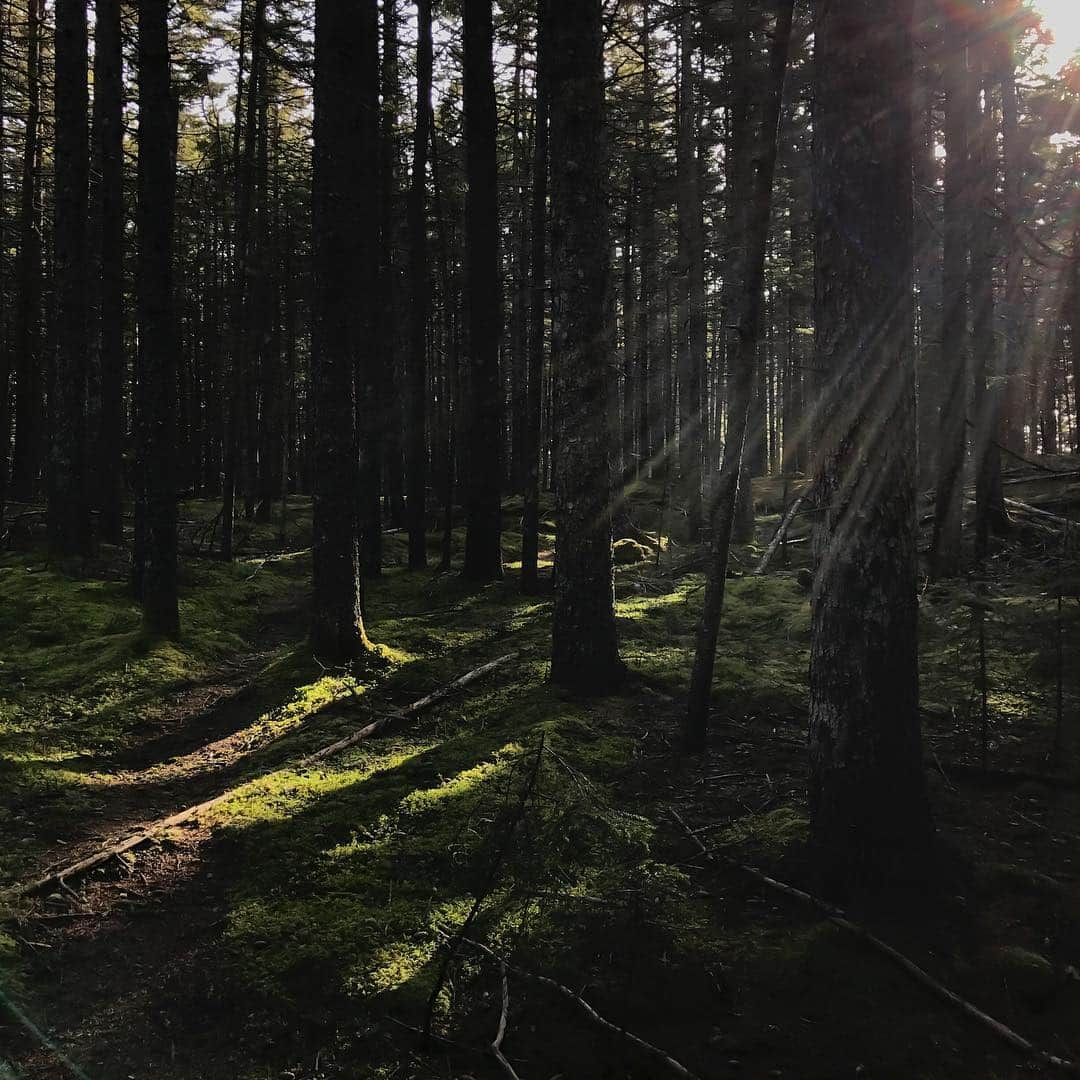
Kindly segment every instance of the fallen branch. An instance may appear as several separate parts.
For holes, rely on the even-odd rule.
[[[520,1078],[502,1051],[501,1047],[506,1032],[509,1008],[509,989],[507,968],[505,963],[500,963],[501,977],[501,1013],[496,1035],[491,1045],[492,1054],[510,1080],[520,1080]]]
[[[1006,498],[1002,499],[1006,506],[1026,514],[1042,519],[1051,521],[1066,528],[1080,528],[1080,523],[1059,516],[1015,499]]]
[[[234,788],[208,800],[142,826],[133,834],[65,867],[53,871],[14,890],[16,896],[29,896],[55,885],[65,885],[67,879],[80,876],[118,856],[158,837],[170,829],[194,819],[233,796]],[[518,653],[509,653],[469,672],[442,688],[416,701],[403,710],[384,717],[302,759],[296,767],[304,768],[323,760],[367,738],[384,732],[391,726],[415,715],[515,658]],[[251,779],[257,779],[269,774],[264,773]]]
[[[595,1023],[606,1030],[617,1035],[664,1064],[675,1075],[691,1080],[696,1080],[695,1075],[665,1051],[603,1017],[579,994],[554,979],[512,964],[484,944],[468,938],[460,938],[463,943],[471,945],[510,970],[548,986],[573,1003]]]
[[[937,996],[975,1020],[1017,1050],[1043,1065],[1080,1076],[1080,1065],[1038,1049],[1027,1039],[951,990],[899,951],[860,925],[850,920],[843,911],[804,891],[773,878],[752,866],[734,863],[738,868],[772,889],[799,900],[823,914],[829,922],[848,931],[891,960]],[[709,862],[718,863],[718,857],[706,847],[673,807],[670,813]]]
[[[783,542],[791,525],[810,492],[808,491],[794,500],[781,522],[755,570],[753,572],[753,576],[760,576],[764,574],[777,550]]]

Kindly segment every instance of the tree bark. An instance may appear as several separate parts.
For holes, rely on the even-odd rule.
[[[87,229],[89,171],[87,54],[88,44],[85,0],[56,0],[55,73],[56,170],[55,207],[56,367],[51,399],[52,424],[48,478],[48,527],[51,552],[63,556],[88,554],[91,538],[85,470],[86,434],[86,402],[89,358],[87,346],[87,292],[88,288]]]
[[[463,576],[479,583],[503,577],[501,537],[501,488],[503,473],[504,407],[499,368],[499,347],[503,319],[499,253],[499,224],[497,170],[497,117],[493,63],[492,0],[464,0],[464,99],[467,187],[465,207],[470,369],[468,396],[467,522]]]
[[[818,566],[813,588],[810,684],[810,830],[826,890],[834,896],[851,886],[925,871],[931,832],[923,778],[918,711],[915,488],[916,435],[915,430],[911,87],[912,73],[911,0],[835,0],[818,8],[815,29],[816,366],[824,370],[818,500],[825,509],[816,535]]]
[[[409,265],[411,296],[410,314],[408,479],[407,484],[408,505],[409,569],[423,569],[427,566],[426,533],[427,445],[426,438],[428,384],[427,365],[427,336],[431,310],[431,298],[427,232],[427,170],[432,124],[431,103],[433,68],[432,19],[431,0],[417,0],[418,33],[416,121],[414,130],[413,167],[409,196]]]
[[[140,489],[137,505],[143,540],[137,572],[145,626],[152,633],[176,637],[180,630],[177,588],[177,494],[174,468],[177,354],[172,295],[173,225],[177,109],[171,86],[168,35],[168,0],[138,0],[139,153],[138,158],[138,318],[139,325],[137,422]]]
[[[521,585],[523,593],[533,596],[539,589],[538,561],[539,541],[540,452],[542,402],[541,397],[544,372],[545,324],[547,289],[547,252],[549,140],[548,66],[550,61],[547,31],[550,18],[547,9],[547,0],[537,0],[537,64],[534,119],[535,128],[531,217],[530,295],[529,308],[527,390],[524,441],[525,480],[522,530],[522,564]]]
[[[316,0],[315,39],[313,223],[313,517],[313,617],[311,637],[313,652],[326,664],[349,664],[361,659],[370,648],[363,621],[356,508],[360,473],[357,410],[373,403],[357,403],[355,374],[361,349],[372,343],[362,332],[370,327],[377,266],[377,236],[378,26],[375,0]]]
[[[124,353],[124,265],[123,109],[124,99],[120,0],[97,0],[95,8],[94,78],[94,110],[99,190],[99,210],[97,243],[98,283],[98,346],[101,386],[101,404],[96,458],[98,499],[100,504],[99,533],[102,540],[119,545],[123,540],[124,471],[123,467],[125,358]]]
[[[41,28],[44,17],[44,0],[26,0],[27,45],[27,102],[24,135],[20,200],[20,236],[18,262],[18,305],[16,319],[16,384],[15,435],[12,469],[12,495],[16,500],[31,500],[36,492],[41,461],[43,410],[41,360],[41,332],[42,248],[39,198],[40,193]]]
[[[968,275],[970,180],[968,119],[971,113],[966,30],[956,17],[946,15],[946,39],[951,45],[944,62],[945,96],[945,165],[943,303],[941,398],[935,512],[930,554],[931,573],[938,578],[953,576],[960,570],[964,463],[966,454],[966,422],[968,349]]]
[[[677,162],[678,177],[677,194],[679,257],[678,375],[679,465],[680,480],[687,503],[687,523],[690,539],[696,539],[701,525],[702,389],[706,340],[706,323],[704,317],[704,226],[700,184],[700,166],[698,161],[697,114],[695,99],[694,57],[696,37],[694,18],[688,11],[683,17],[680,32]]]
[[[608,372],[614,352],[609,272],[610,264],[601,0],[550,0],[551,185],[551,223],[555,401],[560,450],[555,480],[557,529],[551,680],[576,691],[593,692],[608,690],[622,672],[615,627],[610,507],[612,431],[608,421]]]

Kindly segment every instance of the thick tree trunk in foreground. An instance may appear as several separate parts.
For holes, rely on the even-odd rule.
[[[409,426],[407,480],[408,512],[408,564],[410,569],[423,569],[427,566],[426,537],[427,443],[426,438],[427,404],[427,336],[431,307],[430,276],[428,256],[426,199],[428,153],[431,142],[433,57],[431,0],[417,0],[418,34],[416,119],[413,146],[413,166],[408,207],[409,237],[409,269],[411,293],[409,370],[408,374]]]
[[[915,426],[911,116],[911,0],[832,0],[817,9],[815,66],[816,364],[823,372],[819,481],[824,512],[816,540],[819,562],[813,590],[810,684],[810,829],[826,886],[834,895],[851,885],[919,871],[928,852],[931,834],[922,769],[918,707],[915,498]]]
[[[463,576],[478,583],[502,577],[501,522],[501,487],[503,474],[504,406],[499,371],[499,346],[503,318],[500,268],[497,166],[497,117],[493,65],[492,0],[464,0],[464,115],[465,119],[467,190],[465,207],[470,367],[468,389],[467,525]]]
[[[136,574],[146,627],[153,633],[173,635],[180,633],[177,588],[177,497],[175,473],[176,400],[175,395],[177,354],[172,293],[174,154],[176,135],[176,106],[171,87],[167,21],[169,0],[138,0],[139,153],[138,160],[138,308],[139,333],[137,422],[140,486],[137,505],[141,539]]]
[[[551,223],[555,401],[560,451],[555,479],[557,534],[554,581],[552,681],[579,691],[602,691],[612,686],[621,671],[615,625],[610,512],[612,431],[608,421],[608,367],[614,355],[613,315],[609,284],[609,224],[606,192],[607,164],[600,0],[550,0],[551,188]]]
[[[525,465],[524,500],[523,511],[521,588],[529,596],[538,590],[540,451],[547,275],[546,259],[549,140],[548,66],[550,59],[547,31],[550,21],[546,0],[538,0],[537,58],[534,161],[531,219],[530,303],[529,308],[527,394],[523,453]]]
[[[88,314],[86,297],[88,288],[87,227],[89,170],[87,57],[88,43],[85,0],[56,0],[55,108],[56,126],[55,257],[57,340],[55,378],[51,396],[52,430],[48,476],[48,517],[50,549],[58,555],[86,554],[90,546],[90,514],[85,472],[86,448],[86,408],[89,355],[87,346]]]
[[[357,494],[360,476],[355,373],[359,348],[371,345],[358,335],[365,322],[357,313],[357,305],[372,306],[377,218],[375,206],[377,117],[377,12],[374,0],[365,0],[358,6],[345,0],[317,0],[315,38],[313,226],[313,528],[313,619],[311,637],[313,652],[326,664],[348,664],[361,658],[369,648],[362,617],[357,526]]]
[[[733,119],[735,164],[730,204],[735,214],[732,226],[742,243],[733,276],[737,288],[730,300],[736,338],[728,349],[730,367],[727,382],[728,421],[721,472],[710,493],[708,516],[710,545],[703,610],[696,632],[695,654],[683,731],[684,748],[696,753],[705,749],[717,639],[723,610],[728,560],[737,511],[757,355],[766,251],[771,214],[778,128],[795,0],[779,0],[760,132],[756,134],[758,153],[753,155],[755,140],[747,92],[742,93]],[[740,6],[743,23],[735,50],[736,86],[749,84],[749,27],[745,2]]]
[[[124,385],[125,379],[123,291],[124,220],[123,153],[123,73],[120,0],[97,0],[95,11],[94,104],[97,161],[100,185],[97,254],[99,271],[98,294],[98,346],[101,386],[101,406],[96,446],[97,488],[100,512],[99,531],[102,540],[119,545],[123,540],[123,501]]]

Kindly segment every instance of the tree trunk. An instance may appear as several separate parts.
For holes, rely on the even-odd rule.
[[[124,353],[124,288],[123,271],[124,249],[123,122],[124,92],[120,0],[97,0],[95,10],[94,77],[94,109],[99,190],[99,211],[97,243],[98,281],[98,346],[101,386],[101,403],[96,457],[98,498],[100,506],[99,533],[102,540],[119,545],[123,540],[124,471],[123,467],[125,358]]]
[[[824,374],[819,479],[823,512],[816,539],[819,562],[813,589],[810,683],[810,830],[826,890],[834,897],[853,885],[926,871],[931,832],[922,769],[918,704],[915,490],[916,435],[915,430],[911,87],[912,71],[911,0],[836,0],[819,8],[815,26],[816,354]]]
[[[432,124],[431,103],[433,68],[432,20],[431,0],[417,0],[418,40],[416,119],[414,131],[413,167],[409,197],[409,265],[411,296],[410,315],[409,395],[408,498],[409,569],[423,569],[427,566],[426,535],[427,444],[426,439],[428,383],[427,366],[427,335],[431,309],[430,279],[427,236],[427,170]]]
[[[687,523],[690,539],[696,539],[701,525],[702,400],[701,391],[704,367],[706,326],[704,316],[704,227],[697,155],[697,110],[695,101],[694,48],[696,37],[693,15],[688,12],[683,17],[680,32],[677,168],[678,172],[679,309],[678,328],[678,365],[679,473],[687,508]]]
[[[555,400],[560,449],[556,476],[557,532],[551,680],[576,691],[604,692],[622,672],[615,627],[611,533],[611,429],[609,425],[607,372],[614,348],[609,273],[610,264],[601,0],[550,0],[551,183],[551,222]]]
[[[1002,110],[1002,142],[1004,161],[1004,191],[1006,215],[1006,245],[1005,293],[1003,308],[1004,386],[1001,408],[1000,440],[1005,448],[1014,453],[1024,453],[1024,408],[1022,322],[1024,315],[1023,275],[1025,262],[1023,248],[1016,238],[1023,214],[1023,176],[1022,153],[1019,131],[1014,33],[1009,32],[1004,52],[1001,80]]]
[[[549,140],[548,66],[550,58],[547,31],[550,19],[546,0],[537,0],[537,63],[534,122],[535,129],[531,221],[530,298],[529,311],[527,393],[524,438],[525,479],[522,534],[522,563],[521,586],[524,594],[533,595],[538,591],[539,513],[540,479],[541,396],[544,372],[545,324],[547,285],[547,252]]]
[[[778,0],[768,80],[761,113],[761,127],[755,141],[749,98],[750,83],[749,62],[750,30],[748,0],[740,0],[735,10],[740,26],[733,48],[733,76],[736,93],[732,120],[735,161],[730,205],[735,215],[730,227],[741,240],[737,263],[732,267],[739,291],[731,293],[728,308],[734,323],[734,340],[728,350],[729,366],[727,393],[728,420],[720,475],[712,491],[708,514],[710,545],[703,611],[696,632],[695,653],[683,731],[684,747],[698,754],[705,749],[717,639],[723,610],[727,570],[742,472],[759,334],[767,241],[772,210],[772,193],[777,151],[778,129],[795,0]]]
[[[313,651],[324,663],[346,665],[361,659],[370,647],[363,623],[356,508],[359,473],[357,410],[355,373],[360,348],[369,347],[372,339],[361,334],[370,327],[377,265],[377,181],[378,67],[377,12],[375,0],[316,0],[315,37],[313,223],[313,504],[313,619],[311,637]]]
[[[467,514],[464,577],[480,583],[500,578],[503,574],[501,540],[501,486],[503,474],[504,408],[499,369],[499,347],[503,317],[499,256],[499,224],[497,170],[497,117],[493,64],[492,0],[464,0],[464,98],[467,186],[465,209],[468,291],[470,374],[468,382],[469,407],[468,411]]]
[[[55,207],[56,368],[51,400],[52,427],[48,476],[48,525],[51,552],[62,556],[88,553],[91,541],[89,507],[84,469],[86,448],[86,404],[88,367],[86,294],[89,286],[86,225],[88,210],[89,158],[87,123],[88,97],[87,61],[88,45],[85,0],[56,0],[55,71],[56,164]]]
[[[967,260],[969,247],[970,203],[968,187],[970,180],[968,118],[971,114],[966,32],[957,19],[946,18],[946,33],[952,49],[947,52],[944,65],[945,93],[945,171],[943,305],[941,398],[935,514],[930,555],[931,572],[937,578],[954,576],[960,570],[964,465],[966,450],[966,425],[968,342],[968,283]]]
[[[42,252],[40,209],[39,205],[40,165],[41,26],[44,18],[44,0],[27,0],[27,52],[26,105],[20,201],[20,238],[18,262],[18,301],[16,339],[16,384],[15,435],[12,470],[12,495],[16,500],[32,500],[37,488],[42,449],[41,301]]]
[[[175,636],[180,632],[177,589],[177,494],[174,468],[177,349],[172,296],[173,220],[177,110],[171,86],[168,35],[168,0],[138,0],[139,151],[138,156],[138,319],[139,325],[137,425],[140,488],[136,511],[141,517],[141,562],[136,571],[145,624],[151,633]]]
[[[994,218],[991,209],[997,185],[997,150],[993,103],[992,57],[989,40],[985,35],[975,51],[974,92],[969,98],[974,104],[971,160],[973,225],[970,235],[970,292],[972,308],[972,370],[974,423],[973,456],[976,474],[975,560],[980,565],[987,556],[990,533],[999,535],[1007,531],[1009,523],[1003,500],[1000,453],[997,443],[1000,424],[1000,373],[996,335],[993,280],[995,257],[993,248]],[[1014,237],[1009,246],[1017,244]]]

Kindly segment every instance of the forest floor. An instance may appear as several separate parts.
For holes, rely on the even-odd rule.
[[[0,1078],[208,1079],[510,1077],[489,1048],[505,1016],[502,1050],[520,1080],[671,1077],[678,1071],[625,1033],[657,1046],[698,1078],[1005,1077],[1043,1073],[1039,1065],[939,998],[855,935],[739,868],[748,863],[785,882],[807,888],[805,777],[808,543],[792,543],[763,577],[750,573],[780,518],[779,484],[758,485],[758,542],[738,550],[719,647],[711,745],[702,759],[680,757],[677,736],[702,591],[701,553],[676,534],[656,551],[657,490],[646,484],[630,502],[647,558],[617,566],[617,615],[628,676],[618,695],[575,701],[546,682],[551,602],[518,593],[518,500],[506,503],[508,577],[477,591],[452,574],[405,572],[403,536],[388,533],[384,574],[366,584],[366,621],[385,654],[366,676],[321,668],[305,650],[311,513],[304,499],[291,502],[283,542],[274,523],[245,529],[239,560],[226,566],[203,552],[216,505],[184,507],[181,642],[147,641],[116,550],[80,566],[47,566],[27,510],[0,562]],[[923,588],[920,599],[927,774],[943,853],[926,892],[856,900],[848,912],[956,992],[1051,1053],[1080,1060],[1080,612],[1071,542],[1052,522],[1025,518],[997,548],[985,578]],[[213,806],[98,867],[25,896],[18,887],[176,811],[221,796]],[[306,755],[508,653],[514,658],[431,708],[314,765]],[[1078,520],[1080,483],[1074,476],[1009,485],[1009,497]],[[537,974],[578,993],[619,1030],[606,1029]]]

